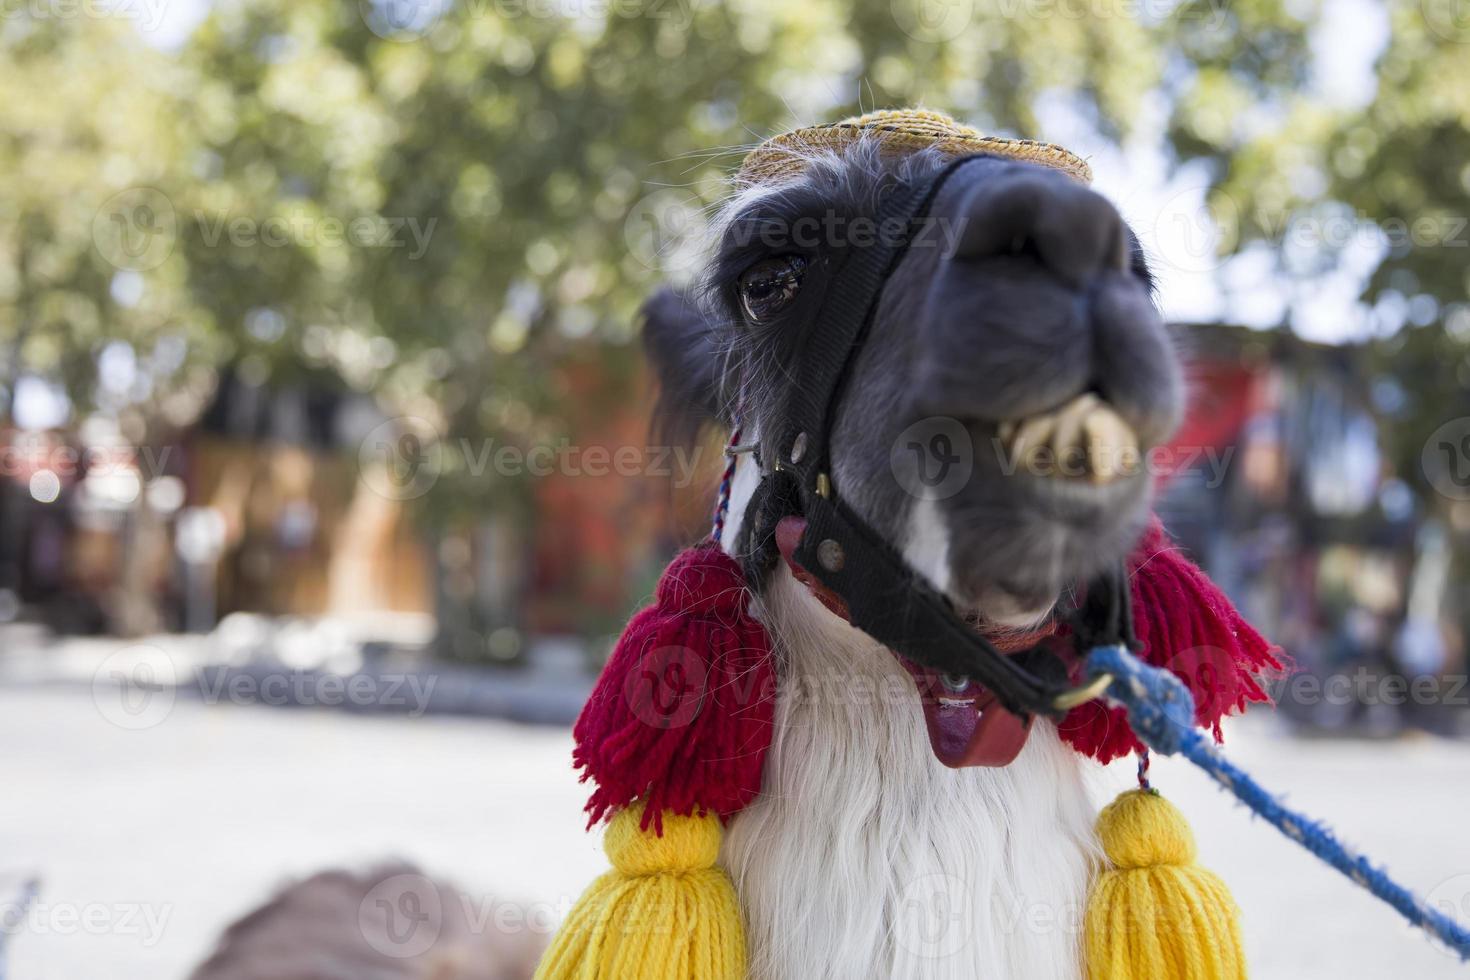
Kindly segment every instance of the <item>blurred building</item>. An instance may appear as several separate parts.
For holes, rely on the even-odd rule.
[[[431,448],[441,465],[423,484],[399,486],[374,477],[373,441],[398,431],[370,396],[350,390],[328,373],[271,384],[225,369],[197,422],[140,447],[101,417],[38,431],[10,430],[2,435],[9,465],[0,498],[0,617],[36,615],[57,630],[137,635],[160,630],[209,631],[230,614],[351,621],[356,635],[385,642],[432,644],[439,654],[470,662],[516,662],[531,636],[568,636],[600,642],[619,628],[630,608],[649,594],[666,557],[702,523],[706,493],[682,495],[691,512],[681,519],[675,510],[675,485],[714,477],[697,449],[650,446],[651,388],[641,376],[616,382],[594,353],[571,355],[560,368],[562,431],[578,434],[504,457],[488,439],[483,447],[445,438]],[[456,493],[473,495],[450,511],[443,499]]]
[[[1465,670],[1463,625],[1449,591],[1451,580],[1446,533],[1433,514],[1422,508],[1380,442],[1374,387],[1362,348],[1314,345],[1287,334],[1217,326],[1189,326],[1178,331],[1191,356],[1191,412],[1165,458],[1167,484],[1159,507],[1173,533],[1243,607],[1250,619],[1292,656],[1298,675],[1338,681],[1331,690],[1283,681],[1277,691],[1282,710],[1315,729],[1389,732],[1409,723],[1442,730],[1463,725],[1464,709],[1444,688],[1426,699],[1398,693],[1416,678],[1435,678]]]
[[[0,616],[32,610],[58,629],[133,635],[159,630],[210,631],[230,615],[348,623],[357,641],[421,648],[466,663],[517,663],[535,638],[572,638],[593,662],[652,587],[667,556],[702,533],[721,463],[719,448],[650,446],[651,388],[641,370],[624,375],[591,344],[568,352],[556,369],[556,431],[577,435],[542,443],[529,436],[510,453],[409,430],[328,373],[272,383],[225,370],[197,422],[144,447],[101,416],[50,429],[5,431],[6,479],[0,491]],[[1160,509],[1174,535],[1308,675],[1417,678],[1464,670],[1465,645],[1447,534],[1389,463],[1375,418],[1380,401],[1362,348],[1313,345],[1287,334],[1208,325],[1178,328],[1190,365],[1191,411],[1176,440],[1149,460],[1163,488]],[[1283,710],[1316,729],[1394,730],[1406,723],[1438,728],[1460,724],[1445,704],[1376,704],[1371,692],[1308,702],[1282,689]],[[388,452],[388,470],[375,470],[379,443]]]

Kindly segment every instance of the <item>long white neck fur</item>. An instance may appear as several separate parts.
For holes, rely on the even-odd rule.
[[[782,566],[755,610],[771,632],[781,677],[774,732],[760,797],[731,822],[721,860],[735,881],[748,929],[752,980],[890,980],[1071,980],[1078,977],[1081,922],[1088,883],[1098,857],[1091,827],[1094,812],[1083,781],[1086,760],[1061,743],[1052,724],[1038,721],[1022,754],[1009,767],[951,770],[933,757],[913,681],[889,651],[823,608]],[[730,551],[758,478],[753,460],[743,460],[738,470],[724,543]]]

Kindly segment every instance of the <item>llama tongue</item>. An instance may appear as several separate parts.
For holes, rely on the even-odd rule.
[[[1021,751],[1029,735],[1030,719],[1022,719],[1004,708],[992,692],[973,682],[960,689],[952,689],[936,671],[916,665],[894,651],[895,657],[913,677],[920,696],[932,750],[941,763],[952,768],[975,766],[999,767],[1009,764]],[[830,611],[844,619],[851,620],[846,604],[795,561],[794,554],[805,528],[805,520],[789,515],[779,521],[775,533],[776,543],[792,574]],[[1016,649],[1030,645],[1030,638],[1017,637]]]
[[[1030,719],[1023,719],[1005,709],[992,692],[971,681],[960,689],[952,689],[937,672],[918,666],[895,653],[900,663],[909,671],[919,691],[932,750],[939,761],[950,768],[977,766],[998,767],[1007,765],[1019,755],[1029,735]]]

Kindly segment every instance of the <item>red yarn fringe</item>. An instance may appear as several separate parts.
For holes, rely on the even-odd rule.
[[[679,814],[715,812],[725,820],[748,804],[760,791],[762,765],[772,737],[775,679],[768,637],[763,625],[747,612],[747,588],[738,562],[710,544],[681,552],[664,572],[657,587],[655,604],[638,612],[625,629],[574,729],[574,765],[597,786],[587,805],[589,827],[637,799],[645,802],[643,825],[662,833],[661,812],[667,809]]]
[[[1254,702],[1270,702],[1261,681],[1286,669],[1281,651],[1248,624],[1221,590],[1169,540],[1156,518],[1129,559],[1133,613],[1141,658],[1155,666],[1167,667],[1187,683],[1195,698],[1197,725],[1210,729],[1218,742],[1222,740],[1220,720]],[[1093,701],[1070,711],[1059,725],[1060,736],[1077,750],[1104,763],[1144,748],[1127,724],[1124,710]]]

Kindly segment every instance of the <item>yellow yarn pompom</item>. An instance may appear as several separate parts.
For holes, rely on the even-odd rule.
[[[701,817],[664,814],[662,818],[662,836],[656,835],[653,830],[643,831],[640,827],[642,805],[621,812],[610,822],[604,836],[604,849],[615,869],[631,876],[651,875],[661,872],[691,872],[712,868],[718,857],[721,835],[717,819],[712,816]]]
[[[662,836],[640,829],[643,806],[637,805],[615,814],[605,833],[604,847],[614,867],[595,881],[575,905],[534,975],[539,980],[744,980],[746,959],[744,933],[732,883],[723,869],[715,866],[722,836],[717,816],[680,816],[666,811],[662,815]]]
[[[1114,868],[1101,872],[1089,899],[1084,927],[1089,980],[1236,980],[1247,976],[1236,905],[1224,883],[1214,874],[1193,863],[1197,852],[1193,836],[1180,811],[1153,790],[1134,790],[1121,795],[1101,812],[1096,826],[1104,851]]]

